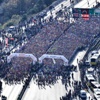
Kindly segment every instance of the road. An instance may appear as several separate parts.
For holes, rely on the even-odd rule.
[[[83,58],[86,52],[85,50],[80,52],[79,52],[73,61],[72,64],[73,65],[77,67],[77,71],[73,72],[74,74],[74,79],[77,81],[81,81],[80,75],[79,64],[78,66],[79,60],[80,62]]]
[[[31,82],[29,86],[29,89],[28,87],[24,94],[22,100],[35,100],[33,99],[38,100],[60,100],[60,97],[64,96],[67,92],[68,93],[69,90],[72,90],[73,92],[74,89],[72,85],[71,83],[71,87],[70,85],[69,87],[69,83],[67,89],[68,89],[66,92],[65,87],[61,82],[61,80],[57,81],[59,82],[57,83],[53,86],[51,86],[51,88],[48,86],[47,85],[45,89],[39,89],[37,85],[35,84],[33,80],[31,80]],[[73,72],[74,74],[74,80],[78,81],[82,80],[80,78],[80,74],[79,67],[76,65],[79,65],[77,63],[77,59],[80,60],[82,59],[86,52],[87,51],[81,51],[83,52],[79,52],[76,57],[73,61],[72,64],[76,66],[77,66],[77,68],[77,72]],[[72,82],[73,81],[71,77],[71,82],[72,84]],[[77,77],[78,75],[79,77]]]
[[[85,50],[80,52],[76,55],[76,56],[72,63],[72,65],[78,66],[77,67],[77,71],[75,71],[73,72],[74,76],[74,81],[79,81],[77,82],[81,81],[80,70],[78,65],[79,61],[81,61],[83,58],[86,52]],[[89,100],[92,99],[91,94],[87,92],[87,100]],[[77,95],[76,99],[79,100],[79,97]],[[72,78],[71,81],[73,81]],[[91,99],[89,99],[89,98],[90,98]]]
[[[60,100],[58,99],[66,94],[65,86],[63,85],[62,84],[61,80],[59,80],[57,81],[59,82],[54,85],[50,87],[48,86],[46,86],[44,90],[44,87],[43,89],[39,89],[38,87],[39,86],[35,84],[33,80],[33,78],[30,83],[29,88],[27,88],[27,89],[23,96],[22,100]]]
[[[80,2],[73,7],[76,8],[94,8],[92,7],[97,5],[96,2],[96,1],[100,3],[100,0],[81,0],[81,2]]]
[[[3,87],[1,95],[3,95],[7,97],[7,100],[12,100],[13,97],[13,100],[16,100],[23,87],[24,84],[22,84],[24,83],[11,85],[5,84],[6,83],[2,80],[1,80],[3,83],[2,89]]]
[[[69,90],[72,90],[73,92],[74,89],[72,83],[71,86],[70,87],[68,83],[67,92],[65,88],[66,87],[62,84],[61,80],[58,80],[58,84],[57,82],[56,84],[51,86],[52,87],[46,86],[45,89],[40,89],[37,87],[39,86],[34,83],[36,81],[32,81],[34,80],[32,79],[29,86],[26,90],[22,98],[22,100],[60,100],[60,97],[65,96],[66,92],[67,94]],[[6,84],[6,86],[4,82],[3,83],[3,88],[2,95],[4,95],[8,97],[8,100],[12,100],[10,99],[13,98],[13,100],[17,100],[16,99],[18,96],[23,86],[23,84],[14,85],[10,85],[12,86]],[[72,82],[73,81],[75,80],[78,81],[82,80],[80,78],[80,71],[77,63],[77,58],[78,60],[78,61],[82,59],[86,51],[81,51],[83,52],[79,52],[75,58],[72,63],[73,65],[77,66],[77,71],[72,73],[74,73],[74,80],[71,78],[71,84]],[[77,77],[78,75],[79,77]]]
[[[47,14],[48,15],[44,17],[44,19],[48,19],[51,15],[51,12],[52,12],[53,18],[57,17],[56,16],[56,13],[63,8],[61,6],[62,4],[64,9],[65,5],[67,7],[71,6],[70,0],[66,0],[62,2],[56,6],[55,5],[55,9],[51,10],[53,11],[48,11]]]

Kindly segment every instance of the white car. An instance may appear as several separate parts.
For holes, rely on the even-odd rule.
[[[96,100],[100,100],[100,89],[94,89],[94,97]]]
[[[98,51],[95,50],[91,52],[91,56],[95,54],[98,54]]]
[[[94,75],[94,68],[91,67],[86,70],[86,74],[89,74]]]
[[[80,99],[81,100],[92,100],[92,95],[91,97],[90,93],[86,92],[88,91],[82,90],[80,92],[80,97],[79,95]]]
[[[95,77],[94,79],[93,75],[89,74],[86,74],[85,77],[85,81],[90,83],[91,82],[95,81]]]
[[[92,82],[91,83],[91,87],[92,85],[94,92],[96,90],[100,90],[100,84],[96,81]]]
[[[91,97],[90,93],[87,92],[87,99],[85,100],[92,100],[92,95]]]

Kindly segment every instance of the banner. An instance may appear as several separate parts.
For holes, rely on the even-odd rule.
[[[90,18],[89,13],[89,9],[81,9],[81,17],[85,20],[89,20],[89,16]]]
[[[89,14],[89,9],[81,9],[81,14]]]

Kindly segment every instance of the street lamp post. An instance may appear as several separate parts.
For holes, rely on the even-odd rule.
[[[87,0],[87,3],[89,7],[89,1]]]

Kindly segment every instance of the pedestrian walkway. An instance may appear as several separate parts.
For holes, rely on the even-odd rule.
[[[80,52],[76,55],[76,56],[72,63],[72,65],[76,66],[77,68],[77,70],[73,72],[74,76],[74,80],[77,81],[81,81],[80,75],[79,64],[78,66],[79,60],[80,62],[83,58],[86,52],[85,50]]]
[[[61,6],[62,4],[64,9],[65,5],[67,7],[71,6],[70,0],[66,0],[62,2],[56,6],[55,5],[55,9],[52,10],[53,19],[54,18],[57,16],[56,13],[63,8]],[[47,14],[48,15],[44,17],[44,19],[48,19],[51,15],[51,11],[48,11]]]
[[[25,92],[22,98],[22,100],[60,100],[60,97],[65,96],[66,92],[65,86],[62,84],[61,80],[59,80],[57,81],[59,82],[54,85],[49,86],[45,86],[45,88],[40,89],[39,90],[38,85],[35,84],[33,80],[34,79],[32,79],[29,86]]]
[[[76,55],[76,56],[72,63],[72,65],[76,66],[76,71],[71,72],[70,75],[70,86],[69,83],[67,88],[69,92],[71,90],[72,95],[73,94],[75,90],[75,88],[74,90],[75,86],[74,83],[77,82],[78,82],[78,85],[80,81],[81,82],[80,72],[78,62],[79,64],[79,60],[80,62],[83,58],[86,52],[85,50],[80,52]],[[73,99],[79,100],[79,97],[78,96]]]
[[[81,0],[79,3],[74,6],[74,8],[92,8],[98,4],[95,2],[99,2],[100,4],[100,0]]]
[[[1,80],[3,84],[2,89],[3,87],[1,95],[8,97],[7,98],[7,100],[12,100],[13,97],[13,100],[16,100],[21,91],[23,87],[23,83],[19,84],[15,84],[11,85],[5,84],[6,83],[2,80]]]

